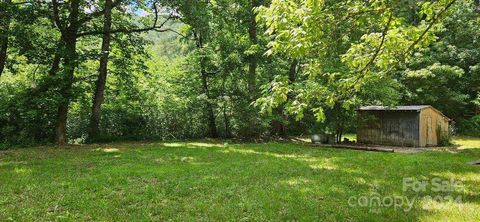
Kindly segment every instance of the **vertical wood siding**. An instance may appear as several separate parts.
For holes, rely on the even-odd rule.
[[[359,123],[357,133],[357,139],[359,143],[405,146],[419,146],[419,123],[420,113],[416,111],[359,111]]]
[[[448,120],[442,115],[433,109],[432,108],[422,109],[420,116],[420,146],[437,146],[439,142],[439,133],[448,133],[449,124]]]

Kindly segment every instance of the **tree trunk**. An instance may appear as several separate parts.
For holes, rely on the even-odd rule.
[[[345,117],[343,114],[342,105],[343,102],[339,101],[341,102],[337,102],[334,106],[334,109],[333,109],[335,117],[335,133],[336,143],[340,143],[342,139],[343,132],[343,128]]]
[[[227,114],[227,109],[226,104],[224,104],[223,109],[224,122],[225,132],[225,138],[231,138],[232,134],[231,133],[230,124],[229,120],[230,121]]]
[[[217,130],[216,127],[215,117],[213,108],[213,104],[211,103],[211,99],[208,86],[208,77],[205,69],[202,63],[201,71],[201,75],[203,90],[207,97],[207,103],[206,101],[207,111],[207,118],[209,130],[209,134],[211,138],[217,138],[218,136]]]
[[[218,136],[214,112],[213,105],[211,101],[211,98],[208,85],[208,74],[206,70],[205,57],[202,55],[200,59],[200,70],[202,85],[202,90],[205,94],[207,98],[206,104],[207,118],[207,123],[209,130],[209,136],[212,138],[218,138]],[[203,50],[203,36],[201,32],[194,32],[194,37],[196,41],[196,45],[199,50]]]
[[[256,83],[257,73],[256,74],[258,63],[257,58],[258,60],[257,52],[256,52],[248,56],[248,66],[247,81],[248,95],[247,99],[249,104],[255,102],[258,95]],[[252,48],[256,46],[258,42],[257,31],[257,26],[255,9],[258,5],[258,0],[250,0],[250,16],[248,26],[248,34],[250,42],[250,45]],[[255,109],[249,106],[247,112],[247,118],[249,130],[245,136],[250,137],[254,137],[258,136],[258,128],[257,113]]]
[[[229,118],[227,112],[227,100],[224,99],[222,110],[223,110],[224,123],[225,137],[226,138],[230,138],[232,134],[231,133]],[[225,87],[227,75],[226,74],[223,76],[222,85],[222,93],[225,98],[226,95],[226,85]]]
[[[69,36],[67,40],[65,49],[66,49],[64,61],[64,68],[65,66],[64,74],[61,78],[61,82],[60,93],[62,97],[58,107],[57,117],[56,132],[56,143],[59,147],[67,144],[67,122],[68,110],[70,102],[72,95],[71,89],[72,89],[74,73],[76,66],[76,41],[77,43],[76,35]]]
[[[284,105],[281,105],[281,106],[273,110],[274,114],[275,115],[279,115],[281,118],[281,120],[276,119],[272,120],[271,129],[273,135],[278,135],[278,136],[286,138],[287,136],[287,126],[288,125],[284,124],[289,122],[289,117],[283,112],[284,108]],[[298,61],[294,58],[290,64],[290,66],[288,74],[288,84],[291,85],[295,82],[297,71]],[[292,100],[294,96],[293,93],[289,92],[287,96],[287,101]]]
[[[103,30],[104,32],[102,41],[100,62],[99,67],[99,75],[96,84],[95,94],[94,95],[92,109],[92,114],[90,122],[89,140],[95,140],[95,136],[99,135],[99,127],[101,115],[101,106],[104,100],[104,94],[107,77],[110,45],[110,40],[111,22],[112,18],[111,14],[112,6],[112,0],[105,0],[104,19],[104,25]]]
[[[67,128],[66,130],[67,125],[68,109],[69,103],[67,102],[61,102],[58,107],[57,112],[57,120],[55,133],[56,133],[55,139],[57,146],[63,146],[67,144]]]
[[[10,21],[11,20],[10,15],[9,7],[10,7],[11,0],[4,0],[6,1],[0,3],[0,78],[3,73],[6,63],[8,56],[7,52],[8,44],[9,31]]]
[[[249,56],[249,65],[247,81],[249,94],[250,92],[251,101],[254,101],[256,98],[256,79],[257,59],[258,59],[256,54]],[[258,4],[257,0],[251,0],[251,12],[248,30],[249,37],[251,46],[257,45],[258,41],[257,34],[257,30],[256,13],[254,12],[254,8],[258,6]]]
[[[284,106],[283,105],[278,107],[273,110],[273,115],[274,119],[272,121],[270,125],[271,129],[271,135],[273,136],[286,137],[286,126],[284,122],[285,120],[285,116],[283,112],[284,108]]]
[[[50,77],[51,76],[55,76],[58,71],[60,65],[61,57],[62,50],[61,50],[63,46],[63,42],[61,38],[58,45],[57,44],[57,49],[55,49],[55,52],[54,57],[52,61],[52,64],[48,73]]]
[[[76,45],[78,36],[77,34],[79,27],[79,14],[80,0],[72,0],[70,4],[69,26],[62,32],[62,40],[64,43],[65,48],[64,57],[64,72],[61,78],[60,77],[61,82],[60,93],[62,98],[58,105],[57,114],[56,132],[55,141],[58,146],[63,146],[67,144],[67,123],[68,111],[70,102],[72,95],[72,88],[75,70],[77,62]]]

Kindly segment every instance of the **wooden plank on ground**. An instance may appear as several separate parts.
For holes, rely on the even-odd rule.
[[[338,145],[320,144],[311,144],[314,146],[319,146],[329,148],[346,149],[359,150],[366,151],[385,152],[394,152],[394,149],[385,147],[370,147],[366,146],[350,145]]]

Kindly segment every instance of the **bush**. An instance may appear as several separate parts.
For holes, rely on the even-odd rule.
[[[56,107],[55,100],[51,97],[49,92],[37,93],[34,89],[21,85],[6,85],[0,85],[0,141],[1,147],[10,147],[13,145],[27,146],[37,144],[47,143],[53,140],[54,134]]]
[[[448,146],[452,145],[452,143],[453,135],[451,131],[447,129],[445,130],[444,130],[440,127],[438,127],[437,130],[438,146]]]

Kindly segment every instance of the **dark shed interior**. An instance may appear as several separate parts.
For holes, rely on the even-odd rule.
[[[394,112],[380,112],[377,111],[373,112],[359,112],[359,129],[357,132],[357,138],[359,143],[374,144],[396,145],[403,146],[419,146],[419,112],[414,111]]]

